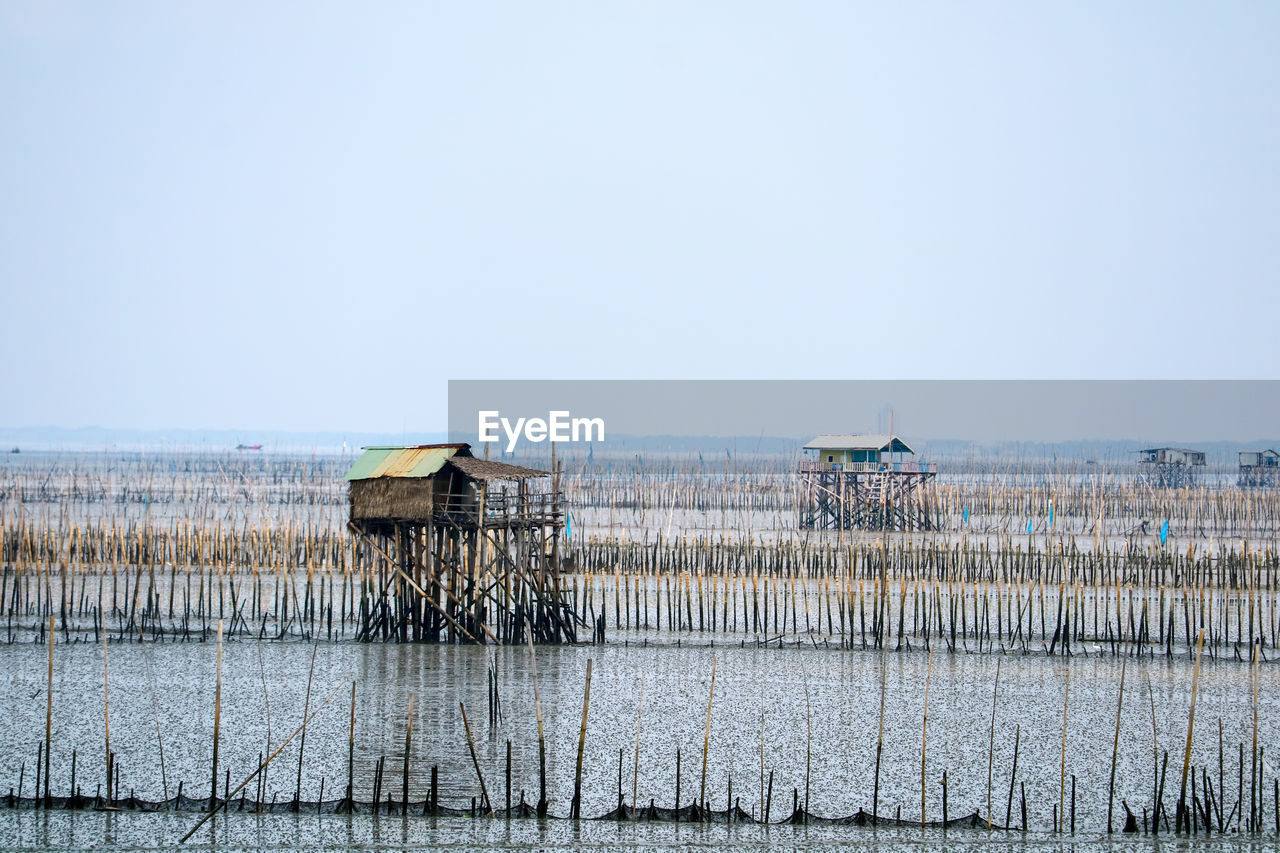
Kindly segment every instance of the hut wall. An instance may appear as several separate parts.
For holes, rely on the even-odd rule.
[[[349,490],[351,520],[406,519],[424,520],[431,517],[433,510],[433,481],[426,478],[395,478],[384,477],[351,481]]]

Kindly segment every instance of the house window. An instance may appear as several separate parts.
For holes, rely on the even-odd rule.
[[[827,459],[828,463],[833,463],[834,461],[834,456],[829,454]]]

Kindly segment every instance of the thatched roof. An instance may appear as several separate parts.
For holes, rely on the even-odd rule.
[[[502,480],[521,480],[549,476],[550,472],[472,457],[454,456],[446,464],[453,467],[470,479],[483,481]]]

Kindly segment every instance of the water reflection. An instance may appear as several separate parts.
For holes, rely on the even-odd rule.
[[[920,819],[924,683],[930,666],[926,654],[803,648],[620,647],[544,647],[536,651],[547,743],[547,784],[552,813],[567,814],[572,796],[586,662],[594,660],[582,783],[584,816],[607,813],[622,798],[671,808],[678,783],[685,806],[701,791],[712,661],[717,666],[704,780],[709,807],[724,809],[732,796],[750,815],[760,815],[773,776],[772,819],[788,816],[794,796],[818,815],[838,816],[871,809],[882,680],[884,692],[883,750],[879,782],[880,813]],[[346,792],[352,680],[356,683],[354,760],[350,766],[357,800],[371,798],[376,763],[385,756],[383,796],[401,800],[409,696],[415,696],[408,779],[410,800],[426,799],[433,765],[438,767],[441,804],[464,809],[481,790],[463,732],[459,703],[466,705],[481,771],[495,807],[506,805],[506,742],[511,741],[511,800],[536,803],[539,789],[537,735],[528,649],[322,644],[315,651],[312,708],[327,700],[306,735],[287,746],[265,772],[264,795],[285,803],[300,787],[302,800],[337,799]],[[1120,665],[1115,659],[938,654],[932,661],[924,786],[925,818],[941,818],[941,775],[947,770],[949,817],[986,811],[989,740],[996,666],[1000,662],[990,797],[997,824],[1020,807],[1008,794],[1017,732],[1017,783],[1025,783],[1030,827],[1045,830],[1061,797],[1063,710],[1067,670],[1072,673],[1065,756],[1067,778],[1075,775],[1077,828],[1104,829]],[[212,643],[111,648],[111,744],[120,764],[120,793],[158,800],[182,783],[187,796],[207,796],[210,787],[215,653]],[[234,786],[301,721],[313,649],[309,644],[238,642],[225,644],[220,762]],[[1153,747],[1170,752],[1171,777],[1182,764],[1192,668],[1185,659],[1130,661],[1123,704],[1115,812],[1124,798],[1138,814],[1153,801]],[[75,749],[78,788],[91,797],[102,781],[104,760],[101,648],[76,645],[59,647],[55,659],[51,791],[66,794]],[[1208,768],[1218,787],[1220,737],[1228,809],[1248,780],[1253,717],[1248,670],[1235,662],[1203,663],[1191,763]],[[37,749],[44,741],[46,660],[42,646],[0,647],[1,780],[31,797]],[[1259,743],[1270,756],[1277,740],[1276,671],[1265,665],[1260,669]],[[487,673],[496,671],[501,713],[490,719]],[[154,697],[144,676],[148,661],[155,675]],[[1264,770],[1268,791],[1275,771]]]

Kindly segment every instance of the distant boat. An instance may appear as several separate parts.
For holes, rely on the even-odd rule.
[[[20,452],[20,448],[15,446],[11,449],[11,454],[19,454]]]
[[[261,444],[248,445],[240,444],[236,446],[236,450],[243,451],[250,450],[255,451],[259,451],[263,448]],[[17,452],[15,448],[15,452]]]

